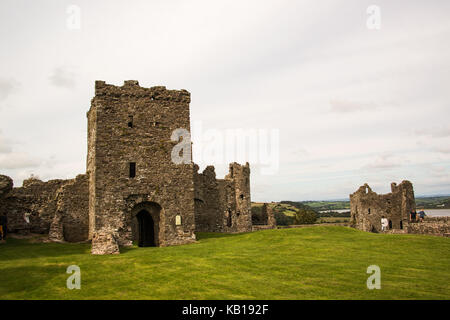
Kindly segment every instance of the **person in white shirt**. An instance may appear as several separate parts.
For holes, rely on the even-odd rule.
[[[383,216],[382,215],[381,224],[382,231],[384,231],[388,230],[388,227],[389,223],[387,219],[388,218],[386,218]]]

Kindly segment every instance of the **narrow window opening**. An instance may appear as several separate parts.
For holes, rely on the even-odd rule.
[[[403,223],[404,222],[400,221],[400,229],[403,229]]]
[[[129,165],[129,176],[130,178],[134,178],[136,175],[136,163],[134,162],[130,162]]]
[[[128,127],[133,128],[133,116],[129,115],[131,116],[129,116]]]
[[[242,193],[240,196],[241,201],[243,198],[244,200],[244,195]]]
[[[371,212],[371,210],[372,209],[368,208],[368,214],[372,213]]]
[[[227,226],[230,227],[232,226],[232,214],[230,209],[228,209],[227,212]]]

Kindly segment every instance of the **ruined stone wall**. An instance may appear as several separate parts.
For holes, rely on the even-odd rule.
[[[12,190],[13,186],[13,180],[9,177],[4,175],[0,175],[0,200],[1,202],[8,193]]]
[[[425,234],[443,236],[450,236],[450,217],[425,217],[424,221],[422,222],[409,223],[407,226],[407,232],[414,234]]]
[[[89,186],[90,194],[89,206],[90,236],[93,237],[94,233],[105,228],[117,230],[119,245],[130,245],[135,236],[132,231],[136,220],[134,208],[142,203],[157,203],[162,209],[154,219],[157,224],[157,245],[162,246],[192,242],[195,238],[193,164],[176,164],[171,161],[171,152],[176,142],[171,141],[171,133],[180,127],[190,131],[190,119],[189,112],[190,94],[185,90],[168,90],[164,87],[143,88],[135,81],[127,81],[120,87],[97,80],[95,94],[88,115],[88,150],[87,165],[90,176]],[[130,177],[130,163],[136,163],[136,177]],[[181,225],[176,225],[176,215],[181,216]]]
[[[219,183],[216,179],[215,171],[213,166],[207,166],[202,173],[198,173],[199,166],[195,165],[194,168],[194,183],[195,197],[194,201],[195,207],[195,215],[196,231],[205,232],[219,232],[223,231],[223,221],[222,217],[223,213],[223,209],[219,200]]]
[[[56,199],[56,193],[59,188],[66,183],[66,180],[52,180],[45,182],[34,178],[24,180],[22,187],[14,188],[5,196],[1,210],[7,215],[8,221],[8,228],[9,232],[32,233],[48,233],[53,217],[56,211],[57,202]],[[26,221],[25,217],[28,217],[29,222]]]
[[[252,231],[251,209],[250,186],[250,169],[248,161],[244,166],[237,163],[231,163],[229,166],[229,174],[225,178],[225,180],[231,181],[233,188],[233,193],[235,205],[235,209],[232,213],[233,217],[233,224],[229,231],[232,232],[247,232]]]
[[[223,179],[217,179],[214,171],[214,167],[208,166],[202,173],[198,173],[198,166],[196,166],[194,171],[195,203],[196,231],[205,232],[247,232],[252,230],[250,188],[250,171],[248,162],[245,166],[234,163],[229,165],[229,174]]]
[[[76,242],[87,240],[88,196],[88,179],[87,175],[80,175],[76,178],[67,180],[50,180],[45,182],[35,178],[24,180],[22,187],[14,188],[0,201],[0,211],[6,213],[8,218],[8,230],[11,232],[26,233],[40,233],[45,234],[49,233],[51,240]]]
[[[252,230],[256,230],[271,229],[276,228],[276,220],[274,216],[272,207],[267,203],[265,203],[260,207],[255,207],[260,210],[252,210],[252,223],[253,225]]]
[[[415,201],[413,187],[410,181],[404,181],[398,185],[391,183],[391,193],[380,195],[372,191],[370,187],[366,184],[362,186],[354,193],[350,195],[351,217],[351,226],[364,231],[377,232],[381,232],[381,219],[383,215],[389,220],[391,229],[404,229],[409,220],[409,214],[411,210],[415,210]]]
[[[66,184],[61,187],[57,192],[56,198],[57,200],[57,206],[55,214],[50,227],[49,238],[57,241],[80,242],[88,240],[89,222],[89,218],[88,214],[89,210],[89,190],[88,186],[89,178],[87,174],[82,175],[78,175],[75,179],[68,180]]]

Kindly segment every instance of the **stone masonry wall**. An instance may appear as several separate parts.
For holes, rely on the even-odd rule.
[[[260,210],[255,210],[252,215],[252,220],[253,226],[252,230],[256,230],[271,229],[276,228],[276,220],[274,216],[272,207],[267,203],[264,203],[260,208]]]
[[[0,203],[0,211],[6,213],[8,218],[8,228],[10,232],[29,233],[31,232],[44,234],[49,233],[50,240],[76,242],[87,240],[88,224],[88,184],[87,186],[88,179],[87,175],[79,175],[76,179],[62,180],[51,180],[44,182],[35,178],[24,180],[22,187],[12,189],[4,198]]]
[[[407,226],[407,232],[415,234],[426,234],[442,236],[450,236],[450,217],[425,217],[424,221],[422,222],[409,223]]]
[[[8,228],[9,232],[32,233],[48,233],[52,221],[57,208],[56,193],[59,188],[66,183],[66,180],[52,180],[45,182],[35,178],[31,178],[23,181],[23,187],[13,188],[4,198],[3,204],[0,209],[2,212],[6,213],[8,220]],[[29,222],[26,221],[26,217],[28,217]]]
[[[88,175],[85,174],[79,175],[74,179],[69,180],[68,182],[57,191],[57,209],[51,225],[49,236],[50,239],[58,240],[62,240],[70,242],[77,242],[86,241],[88,238],[89,225],[88,221],[89,203]]]
[[[195,208],[195,215],[196,231],[207,232],[223,232],[223,221],[222,217],[224,209],[223,210],[223,205],[219,200],[219,183],[216,179],[215,171],[213,166],[206,167],[203,173],[198,173],[199,166],[195,165],[194,168],[194,182],[195,196],[194,200]]]
[[[232,233],[252,231],[251,209],[250,188],[250,171],[248,162],[245,166],[235,163],[229,165],[229,174],[223,179],[216,179],[216,177],[213,166],[208,166],[202,173],[198,173],[198,165],[194,169],[195,205],[196,231],[205,232],[230,232]]]

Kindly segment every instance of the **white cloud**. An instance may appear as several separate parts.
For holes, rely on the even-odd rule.
[[[58,67],[53,70],[53,72],[49,78],[50,83],[55,86],[67,88],[71,88],[75,87],[76,82],[75,80],[76,76],[74,72],[65,67]]]
[[[389,154],[384,154],[378,156],[373,160],[369,163],[363,166],[363,169],[390,169],[398,167],[401,165],[400,161],[397,159],[393,158],[393,156]]]
[[[19,153],[11,152],[9,153],[0,155],[0,168],[5,169],[18,169],[34,167],[38,167],[41,163],[41,162],[35,159],[28,154],[26,153]]]
[[[10,79],[0,78],[0,101],[4,100],[12,93],[16,91],[19,86],[19,84],[16,80],[12,79]]]
[[[9,141],[3,136],[1,130],[0,133],[0,154],[4,153],[8,153],[12,151],[11,144],[10,146],[10,141]]]
[[[430,137],[437,138],[450,137],[450,126],[448,125],[429,125],[424,128],[422,128],[415,130],[415,133],[419,135],[432,136]]]
[[[347,100],[336,99],[332,99],[331,101],[330,99],[331,110],[332,112],[341,113],[349,113],[367,110],[374,109],[378,108],[375,104],[371,103],[363,102],[359,102]]]

